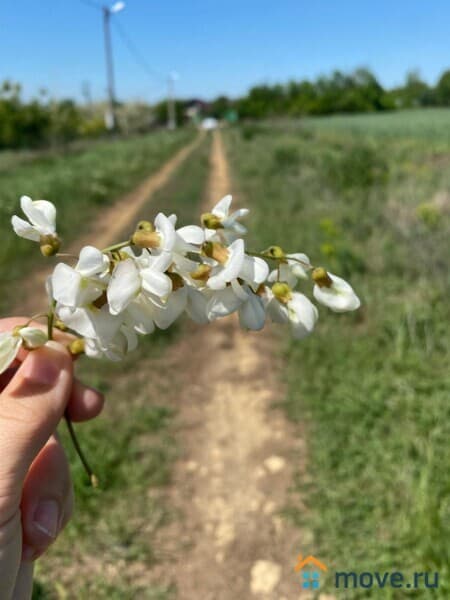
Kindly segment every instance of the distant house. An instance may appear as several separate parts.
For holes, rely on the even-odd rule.
[[[184,107],[184,112],[185,116],[195,124],[199,124],[201,120],[203,114],[205,114],[209,107],[207,103],[199,99],[190,99],[185,102]]]

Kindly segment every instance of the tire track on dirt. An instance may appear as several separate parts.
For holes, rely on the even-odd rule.
[[[279,600],[306,599],[307,595],[301,593],[300,580],[293,568],[300,549],[301,533],[282,518],[280,513],[288,502],[290,484],[294,473],[304,461],[304,441],[295,437],[292,425],[288,423],[282,411],[272,406],[284,396],[274,347],[275,341],[270,329],[259,333],[243,332],[237,320],[229,317],[202,328],[188,326],[182,340],[168,353],[167,372],[182,373],[177,377],[181,392],[177,405],[177,423],[182,455],[175,468],[173,484],[168,492],[170,502],[180,516],[164,529],[158,542],[162,556],[172,556],[170,563],[164,562],[153,569],[152,576],[160,582],[175,582],[179,600],[239,600],[254,599]],[[205,208],[209,208],[232,189],[220,131],[216,131],[213,138],[210,177]]]
[[[77,255],[83,246],[90,244],[95,240],[95,245],[100,248],[106,247],[113,242],[120,240],[115,239],[129,226],[133,224],[136,217],[144,205],[151,200],[152,196],[167,183],[179,166],[188,158],[204,139],[204,134],[199,134],[192,142],[183,147],[154,173],[148,177],[132,191],[124,195],[111,206],[102,210],[101,219],[95,221],[94,225],[95,229],[90,229],[70,244],[69,248],[62,248],[65,253]],[[43,297],[41,291],[45,284],[45,280],[54,268],[54,260],[52,266],[37,270],[29,276],[23,284],[21,290],[21,298],[15,304],[14,308],[17,314],[28,314],[35,313],[41,310],[45,310],[45,306],[37,306],[36,301],[35,290],[39,289],[39,298]]]

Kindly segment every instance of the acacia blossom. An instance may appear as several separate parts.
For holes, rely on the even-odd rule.
[[[57,327],[67,329],[81,339],[76,348],[91,357],[104,357],[118,361],[138,345],[139,337],[168,327],[184,314],[197,323],[206,324],[236,312],[242,329],[256,331],[262,329],[268,318],[276,323],[289,325],[294,338],[302,339],[313,333],[318,317],[318,310],[307,296],[295,288],[311,278],[314,283],[312,292],[315,299],[335,312],[353,311],[359,307],[360,301],[350,284],[320,267],[314,268],[306,254],[297,252],[287,253],[279,246],[270,246],[267,250],[257,253],[248,251],[243,237],[247,230],[239,221],[249,213],[247,209],[231,210],[232,196],[225,196],[209,212],[200,216],[201,227],[194,224],[178,227],[176,215],[157,214],[153,221],[140,221],[128,240],[103,249],[85,245],[74,264],[65,261],[57,264],[47,283],[47,289]],[[40,243],[42,254],[50,255],[56,252],[60,242],[56,232],[56,208],[46,200],[32,201],[28,196],[22,196],[21,207],[29,221],[13,216],[12,225],[18,235]],[[10,333],[0,334],[0,370],[5,370],[14,360],[21,346],[31,350],[48,339],[41,330],[25,326]]]

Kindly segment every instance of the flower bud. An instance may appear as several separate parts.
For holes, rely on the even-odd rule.
[[[281,303],[286,304],[292,297],[292,291],[290,287],[287,283],[281,282],[275,282],[272,287],[272,292],[274,295]]]
[[[226,247],[221,244],[217,242],[205,242],[202,246],[202,253],[206,256],[215,260],[221,264],[225,264],[229,257],[229,253]]]
[[[58,237],[53,235],[44,235],[46,236],[41,236],[40,241],[40,249],[43,256],[48,257],[53,256],[59,251],[60,247],[60,241]]]
[[[195,271],[191,272],[190,275],[195,281],[201,281],[206,282],[208,279],[212,270],[212,266],[205,264],[200,264]]]
[[[157,232],[148,230],[136,230],[131,238],[131,243],[139,247],[144,248],[158,248],[161,242],[161,238]]]
[[[81,338],[74,339],[67,347],[71,355],[75,356],[83,354],[85,351],[85,340]]]
[[[142,220],[138,222],[136,229],[136,231],[147,231],[154,232],[155,230],[153,224],[149,221]]]
[[[34,327],[20,327],[17,335],[18,335],[22,338],[24,347],[29,350],[38,348],[44,345],[48,341],[48,337],[46,333],[42,330]]]
[[[222,228],[223,228],[223,226],[220,220],[217,216],[212,213],[203,213],[200,218],[202,226],[209,229],[214,229],[216,230]]]
[[[325,287],[329,288],[332,286],[333,282],[331,278],[323,267],[316,267],[312,273],[312,277],[315,283],[320,287]]]
[[[262,254],[268,256],[272,258],[281,259],[285,259],[286,257],[285,253],[284,252],[280,246],[271,246],[265,250]]]

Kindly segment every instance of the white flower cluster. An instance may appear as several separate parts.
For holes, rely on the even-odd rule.
[[[306,296],[295,289],[300,279],[308,279],[311,273],[314,282],[313,295],[318,302],[337,312],[351,311],[360,307],[359,299],[347,282],[321,268],[313,268],[307,256],[301,253],[287,254],[278,246],[273,246],[260,253],[247,252],[243,237],[247,231],[240,221],[249,211],[243,208],[230,214],[232,196],[225,196],[211,211],[201,216],[201,226],[192,225],[177,228],[177,215],[158,214],[153,222],[142,220],[129,240],[101,250],[89,245],[82,249],[75,265],[57,264],[47,284],[51,305],[51,313],[57,324],[83,339],[82,348],[88,356],[118,360],[137,346],[138,336],[152,333],[157,328],[166,329],[185,312],[196,323],[204,324],[237,311],[242,328],[252,330],[262,330],[268,316],[273,322],[290,324],[294,338],[302,339],[311,333],[318,318],[318,310]],[[11,222],[18,236],[39,242],[43,255],[57,254],[60,244],[55,225],[56,209],[50,202],[22,197],[21,206],[29,222],[14,216]],[[20,328],[11,335],[5,334],[0,338],[0,373],[22,342],[25,330]]]

